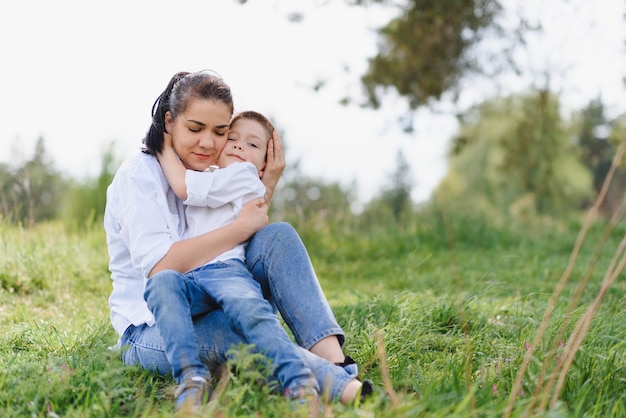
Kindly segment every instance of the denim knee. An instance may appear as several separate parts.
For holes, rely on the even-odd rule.
[[[156,274],[147,280],[144,292],[144,298],[147,302],[149,298],[171,297],[170,295],[174,293],[185,292],[185,284],[184,280],[181,280],[182,275],[178,272],[173,270],[165,270]]]
[[[282,245],[286,248],[290,248],[291,244],[289,243],[296,241],[301,245],[301,240],[297,232],[292,225],[286,222],[277,222],[267,226],[267,227],[263,229],[268,229],[267,233],[273,234],[273,244],[275,245],[278,243]]]

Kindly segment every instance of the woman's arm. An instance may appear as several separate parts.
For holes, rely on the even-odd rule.
[[[186,170],[173,149],[171,139],[171,135],[164,133],[164,143],[162,152],[157,155],[158,160],[161,166],[167,180],[170,186],[176,195],[183,200],[187,199],[187,189],[185,183],[185,176]]]
[[[174,270],[184,273],[209,261],[220,254],[247,240],[260,229],[268,224],[268,207],[263,198],[257,198],[245,204],[236,220],[231,224],[198,236],[174,242],[167,253],[150,271],[149,277],[163,270]]]
[[[266,187],[265,200],[269,206],[271,202],[272,197],[281,175],[286,165],[285,161],[283,144],[279,134],[275,130],[272,139],[268,142],[267,159],[266,165],[261,179]]]

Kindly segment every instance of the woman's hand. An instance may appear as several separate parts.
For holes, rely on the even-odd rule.
[[[270,202],[281,175],[286,165],[285,161],[283,144],[279,134],[275,130],[272,137],[268,142],[267,159],[266,165],[261,179],[266,187],[265,199],[268,205]]]
[[[244,233],[249,237],[268,224],[269,219],[268,216],[268,206],[263,198],[256,198],[246,203],[241,210],[236,221]]]

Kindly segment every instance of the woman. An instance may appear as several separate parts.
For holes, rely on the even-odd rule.
[[[177,73],[154,104],[152,124],[144,140],[145,149],[125,162],[119,169],[107,191],[107,203],[104,220],[110,259],[109,267],[113,281],[113,290],[109,300],[112,324],[120,336],[119,344],[124,347],[123,362],[168,374],[172,367],[169,359],[175,359],[177,347],[164,347],[153,317],[144,300],[145,281],[166,278],[171,285],[171,295],[165,308],[184,317],[178,308],[202,312],[179,326],[191,326],[195,329],[196,341],[182,343],[196,344],[203,362],[211,371],[226,361],[226,352],[234,344],[246,343],[244,339],[231,328],[226,317],[210,300],[198,299],[195,290],[175,284],[184,282],[171,279],[203,264],[239,243],[250,239],[246,252],[246,264],[292,331],[299,345],[311,351],[304,356],[320,382],[334,375],[331,386],[326,388],[332,396],[348,402],[358,396],[354,389],[345,394],[347,383],[357,375],[356,365],[340,349],[345,337],[334,316],[320,287],[303,244],[292,227],[284,223],[268,224],[268,204],[285,165],[282,144],[276,133],[268,145],[267,165],[262,178],[267,190],[265,199],[255,199],[244,206],[235,222],[213,231],[189,239],[181,239],[186,227],[183,204],[170,188],[156,157],[163,147],[166,113],[174,122],[170,133],[175,151],[187,169],[203,171],[216,163],[216,159],[225,143],[233,108],[232,96],[229,87],[217,76],[208,72],[188,73]],[[195,398],[200,400],[208,389],[203,382],[189,385]],[[183,376],[176,376],[180,394],[185,389]]]

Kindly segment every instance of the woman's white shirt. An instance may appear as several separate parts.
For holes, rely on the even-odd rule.
[[[111,184],[107,190],[107,200],[104,218],[104,227],[106,232],[109,255],[109,267],[113,284],[113,289],[109,299],[111,322],[120,337],[129,325],[154,324],[154,318],[148,308],[143,297],[146,278],[151,270],[167,253],[173,243],[181,239],[186,228],[185,211],[182,200],[177,197],[169,186],[157,159],[144,153],[140,153],[125,161],[117,171]]]
[[[189,232],[202,233],[208,231],[201,218],[197,229],[187,232],[186,207],[169,186],[160,165],[155,157],[141,152],[127,160],[120,166],[107,190],[107,200],[104,218],[104,226],[107,238],[109,261],[113,289],[109,299],[111,324],[121,337],[130,324],[137,326],[143,324],[154,325],[154,318],[143,297],[148,274],[167,253],[174,242],[190,236]],[[249,163],[238,163],[212,173],[188,171],[186,175],[186,184],[188,188],[187,210],[191,209],[191,205],[228,208],[226,217],[231,216],[230,221],[234,220],[242,204],[250,198],[265,194],[265,187],[260,181],[255,167]],[[192,210],[210,211],[213,209],[196,207]],[[222,224],[214,227],[223,226],[226,218],[222,217],[217,222]]]

